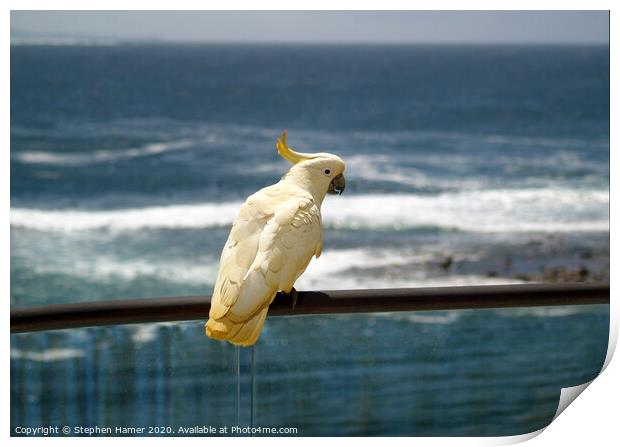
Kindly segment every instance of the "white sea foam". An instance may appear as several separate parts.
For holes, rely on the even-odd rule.
[[[409,194],[344,196],[336,198],[328,197],[323,204],[323,221],[325,225],[345,229],[380,228],[394,229],[428,227],[484,233],[547,232],[609,231],[608,213],[609,195],[606,190],[591,190],[539,188],[534,189],[465,191],[428,195]],[[175,205],[102,211],[66,210],[46,210],[23,208],[12,208],[10,214],[11,226],[47,231],[69,232],[87,230],[135,231],[145,229],[206,228],[230,225],[235,217],[242,202],[226,202],[185,205]]]
[[[410,248],[389,249],[383,248],[338,249],[325,250],[319,259],[313,259],[296,285],[300,290],[377,288],[437,286],[444,285],[473,285],[514,283],[519,281],[502,278],[489,278],[473,275],[429,277],[425,264],[444,257],[435,251],[418,247],[414,250]],[[43,258],[35,254],[28,256],[27,262],[36,274],[61,274],[101,283],[126,283],[139,278],[150,278],[175,284],[198,286],[209,290],[217,276],[218,260],[213,256],[191,261],[171,259],[132,259],[98,255],[74,257],[70,251],[65,252],[59,251],[59,255],[52,258]],[[392,267],[400,267],[396,276]]]
[[[179,140],[179,141],[155,143],[149,144],[141,147],[111,150],[98,150],[85,153],[67,153],[36,151],[24,151],[12,154],[13,158],[24,163],[35,164],[73,166],[84,165],[148,156],[186,148],[193,145],[192,140]]]
[[[455,323],[461,316],[463,311],[438,311],[429,313],[425,312],[418,313],[404,312],[376,313],[377,318],[386,318],[398,321],[405,321],[418,324],[434,324],[445,325]]]
[[[214,258],[206,258],[202,260],[189,262],[174,260],[119,259],[107,256],[93,256],[84,259],[60,258],[41,260],[34,258],[28,262],[37,274],[55,273],[81,277],[90,280],[107,282],[113,280],[129,281],[142,277],[151,277],[170,282],[182,284],[200,285],[213,284],[217,276],[218,260]],[[431,259],[433,255],[425,254],[418,255],[402,250],[344,249],[342,250],[326,250],[319,259],[314,259],[304,274],[305,285],[326,287],[325,279],[331,276],[342,278],[343,273],[353,269],[365,269],[404,265]],[[351,279],[356,279],[354,274]]]
[[[352,178],[374,182],[390,183],[411,186],[417,188],[479,188],[483,185],[481,179],[465,178],[444,178],[432,177],[425,173],[420,169],[411,166],[395,165],[399,160],[384,154],[368,154],[366,155],[355,155],[347,157],[347,172]],[[449,163],[455,162],[455,158],[457,164],[461,161],[457,156],[451,156]],[[436,163],[439,165],[446,165],[446,160],[442,159]],[[424,161],[428,163],[429,157],[424,157]],[[403,157],[406,158],[411,157],[411,155]]]
[[[158,340],[157,339],[159,330],[163,327],[178,327],[182,323],[176,322],[159,322],[155,323],[132,325],[127,328],[131,335],[131,339],[134,345],[138,346]]]
[[[539,317],[543,318],[552,317],[565,317],[582,313],[590,312],[589,306],[563,306],[559,307],[533,307],[513,309],[499,309],[495,311],[502,316],[511,317]]]
[[[495,285],[518,284],[523,281],[498,277],[491,278],[480,275],[458,275],[430,277],[422,267],[418,270],[413,269],[405,273],[399,271],[398,276],[388,274],[380,276],[369,274],[362,272],[356,273],[348,273],[330,274],[318,277],[312,274],[312,262],[307,271],[295,282],[295,287],[300,290],[337,290],[391,288],[426,287],[481,285]]]
[[[82,349],[66,348],[54,348],[40,351],[28,351],[17,349],[11,349],[11,359],[22,359],[41,362],[49,362],[66,360],[84,357],[85,353]]]
[[[157,339],[157,332],[158,328],[157,324],[150,324],[148,325],[138,325],[134,327],[131,336],[132,341],[137,345],[149,343]]]
[[[405,265],[433,260],[433,255],[429,253],[414,253],[410,250],[373,249],[363,248],[350,249],[330,250],[324,251],[320,257],[311,263],[305,273],[306,278],[316,277],[319,278],[329,274],[337,273],[351,269],[363,269]]]
[[[566,189],[540,188],[536,189],[468,191],[435,195],[417,195],[413,194],[353,196],[340,202],[334,200],[324,202],[325,223],[340,228],[400,228],[435,227],[472,232],[497,233],[508,232],[561,232],[584,231],[608,231],[608,209],[609,197],[607,191]]]
[[[54,211],[19,208],[11,208],[11,225],[45,231],[61,231],[68,232],[85,230],[106,229],[114,231],[130,231],[147,229],[202,228],[228,225],[234,220],[241,204],[236,203],[212,203],[196,205],[178,205],[103,211],[66,210]]]
[[[217,263],[211,259],[207,259],[202,262],[194,263],[179,261],[151,261],[142,259],[130,260],[124,260],[108,257],[93,257],[86,259],[66,259],[56,263],[52,262],[46,262],[33,266],[33,270],[38,274],[52,273],[59,274],[64,274],[96,281],[102,281],[106,282],[116,280],[129,281],[142,277],[148,277],[170,282],[182,284],[201,285],[213,283],[217,275]]]

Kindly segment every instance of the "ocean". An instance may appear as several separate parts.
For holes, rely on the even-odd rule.
[[[290,146],[304,152],[334,152],[346,161],[347,190],[341,197],[327,197],[323,204],[324,250],[295,285],[300,290],[340,289],[519,283],[535,281],[609,281],[609,59],[607,46],[382,46],[121,44],[105,46],[11,46],[11,307],[108,299],[211,294],[219,256],[238,208],[248,195],[279,180],[289,166],[275,151],[275,139],[286,129]],[[590,381],[601,369],[607,348],[609,307],[595,306],[269,318],[251,364],[249,350],[243,350],[238,378],[235,347],[205,338],[202,321],[56,331],[11,335],[11,426],[59,424],[75,426],[221,426],[252,423],[256,426],[296,426],[301,435],[500,435],[527,433],[548,424],[556,411],[560,388]],[[237,380],[243,382],[241,403],[236,394]]]

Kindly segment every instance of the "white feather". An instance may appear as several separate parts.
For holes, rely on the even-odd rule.
[[[297,279],[305,270],[312,257],[320,255],[322,244],[322,233],[320,207],[332,178],[344,171],[344,164],[338,156],[323,153],[315,155],[306,155],[302,161],[294,165],[284,178],[276,184],[263,189],[249,197],[242,206],[234,223],[220,259],[219,271],[211,301],[210,317],[206,325],[206,333],[209,337],[227,340],[234,344],[245,346],[253,345],[259,337],[269,306],[278,291],[289,292]]]

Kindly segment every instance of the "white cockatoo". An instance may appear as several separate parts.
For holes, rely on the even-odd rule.
[[[321,205],[326,194],[341,194],[345,187],[344,171],[346,166],[340,157],[326,153],[306,154],[297,152],[287,146],[285,131],[277,142],[276,146],[279,154],[294,165],[277,184],[264,188],[247,198],[234,222],[228,239],[221,254],[218,277],[215,283],[206,330],[207,336],[228,341],[236,345],[247,346],[253,345],[258,339],[271,303],[278,292],[295,293],[293,286],[298,277],[304,272],[313,256],[319,257],[322,249]]]

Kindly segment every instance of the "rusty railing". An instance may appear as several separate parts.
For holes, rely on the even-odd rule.
[[[279,294],[269,308],[269,316],[282,316],[353,313],[491,308],[600,304],[609,303],[610,288],[608,283],[567,283],[563,284],[527,284],[511,285],[385,289],[299,292],[295,307],[293,307],[291,297]],[[207,319],[210,307],[210,296],[179,297],[99,301],[17,308],[11,310],[11,333],[73,328],[91,326]]]

